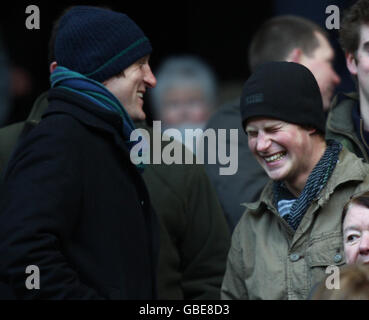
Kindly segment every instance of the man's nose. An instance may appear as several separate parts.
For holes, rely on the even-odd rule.
[[[150,67],[149,65],[145,73],[144,79],[146,86],[148,86],[150,88],[155,88],[157,83],[156,77],[154,75]]]
[[[256,150],[259,152],[265,152],[269,147],[271,143],[271,141],[270,139],[265,133],[259,132],[257,137],[257,141]]]
[[[333,82],[335,86],[337,86],[341,83],[341,79],[337,73],[333,70],[332,69],[333,73]]]

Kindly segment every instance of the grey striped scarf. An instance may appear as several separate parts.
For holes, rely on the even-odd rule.
[[[303,217],[311,203],[315,199],[326,184],[332,173],[337,163],[339,154],[342,148],[341,144],[333,140],[328,140],[326,150],[324,154],[309,176],[306,184],[300,196],[296,199],[287,189],[283,182],[274,182],[274,201],[280,214],[295,231],[299,225]]]

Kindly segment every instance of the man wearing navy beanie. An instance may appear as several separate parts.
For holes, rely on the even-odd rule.
[[[257,202],[245,204],[246,210],[234,232],[225,275],[222,287],[222,299],[306,299],[312,287],[326,277],[326,267],[333,265],[338,267],[345,263],[342,238],[342,210],[346,202],[352,195],[369,189],[369,184],[365,179],[369,172],[369,166],[333,140],[326,141],[324,137],[325,127],[322,100],[318,85],[312,73],[304,66],[290,62],[270,62],[259,67],[247,81],[244,87],[240,103],[240,107],[243,127],[248,137],[249,148],[270,179]]]
[[[156,299],[156,269],[158,253],[157,221],[141,174],[144,168],[131,162],[130,151],[133,145],[130,141],[131,132],[135,129],[133,120],[144,120],[146,116],[143,110],[143,97],[147,89],[156,86],[156,80],[149,65],[149,59],[152,48],[148,39],[140,28],[127,15],[98,7],[77,6],[68,10],[57,22],[53,50],[55,61],[50,65],[51,77],[51,88],[48,93],[49,105],[39,125],[21,138],[3,175],[0,203],[0,282],[5,283],[9,290],[4,296],[12,295],[19,299]]]

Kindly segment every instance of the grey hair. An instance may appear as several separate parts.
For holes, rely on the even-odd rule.
[[[202,89],[205,98],[210,107],[215,107],[217,91],[217,82],[216,77],[212,69],[204,62],[201,59],[194,56],[187,55],[185,56],[173,56],[166,59],[158,68],[155,73],[157,80],[157,86],[151,90],[150,99],[151,104],[155,113],[159,112],[162,105],[164,95],[167,90],[180,87],[186,87]]]

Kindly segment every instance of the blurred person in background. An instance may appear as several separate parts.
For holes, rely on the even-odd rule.
[[[366,162],[369,162],[369,80],[368,76],[369,68],[369,57],[368,53],[369,41],[369,0],[359,0],[345,12],[341,25],[340,32],[340,41],[346,57],[346,64],[348,69],[355,80],[357,87],[357,92],[345,93],[341,93],[336,96],[334,100],[332,109],[327,120],[327,137],[339,141],[348,149]]]
[[[157,87],[152,90],[151,99],[151,103],[153,108],[154,118],[162,121],[162,131],[171,128],[181,131],[183,141],[184,143],[185,129],[204,129],[217,104],[217,83],[215,75],[211,68],[199,58],[194,56],[173,56],[164,60],[156,71],[158,83]],[[189,145],[185,145],[192,150],[196,149]],[[201,136],[200,132],[196,137]]]

